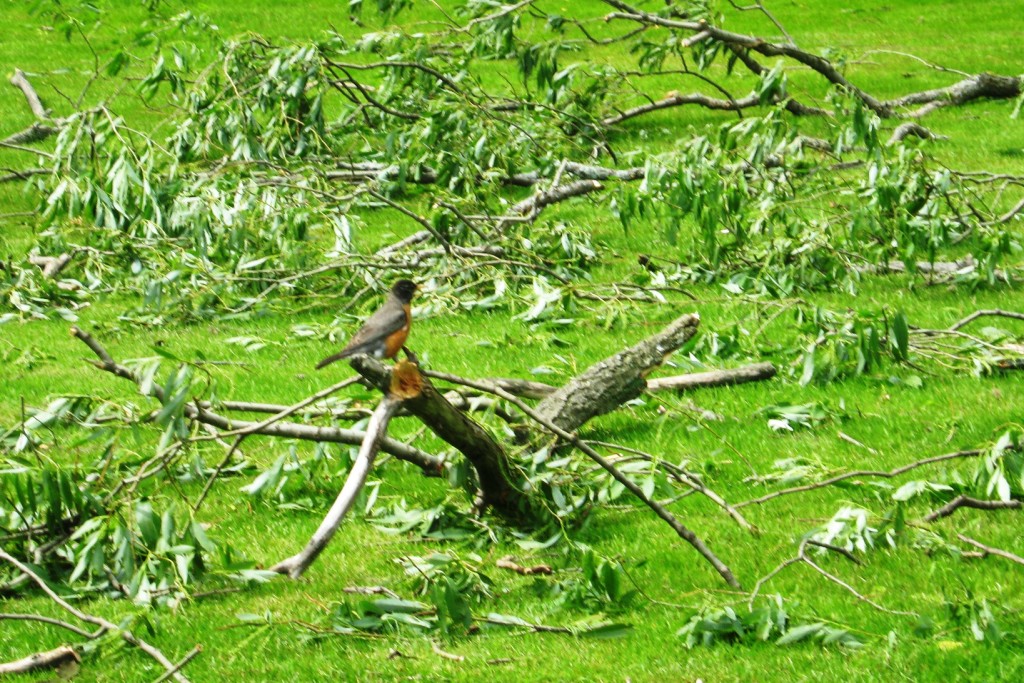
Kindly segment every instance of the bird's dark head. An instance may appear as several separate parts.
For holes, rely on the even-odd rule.
[[[406,279],[402,279],[395,282],[392,287],[391,292],[394,296],[404,303],[410,303],[417,289],[417,285],[411,281]]]

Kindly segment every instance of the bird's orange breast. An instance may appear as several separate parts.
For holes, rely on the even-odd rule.
[[[384,357],[389,358],[393,358],[401,349],[408,337],[411,324],[411,306],[407,304],[403,306],[406,321],[404,325],[396,331],[387,336],[384,341],[385,349]]]

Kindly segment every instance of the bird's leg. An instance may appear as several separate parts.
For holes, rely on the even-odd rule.
[[[408,347],[403,345],[402,350],[406,356],[407,359],[414,364],[419,365],[418,358],[415,353],[411,351]]]

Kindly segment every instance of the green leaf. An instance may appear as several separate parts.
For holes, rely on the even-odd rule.
[[[609,623],[585,630],[579,632],[579,635],[589,638],[600,639],[600,640],[621,638],[627,636],[632,632],[633,628],[632,624],[618,623]]]
[[[893,322],[893,332],[895,343],[895,355],[897,360],[906,361],[909,357],[909,326],[905,314],[901,311],[896,313]]]
[[[788,632],[775,641],[777,645],[787,645],[799,642],[815,636],[821,632],[825,626],[823,623],[813,623],[791,628]]]

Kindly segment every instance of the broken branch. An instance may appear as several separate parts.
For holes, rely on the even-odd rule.
[[[299,553],[273,566],[270,571],[288,575],[294,579],[299,578],[328,544],[355,501],[356,497],[363,487],[387,429],[388,423],[403,401],[388,394],[382,400],[368,422],[365,436],[356,459],[342,489],[323,520],[304,549]]]
[[[25,673],[40,669],[53,669],[61,666],[69,661],[80,662],[80,658],[76,651],[70,646],[63,646],[50,650],[36,653],[22,659],[5,663],[0,663],[0,675],[4,675]]]
[[[1006,509],[1018,509],[1022,507],[1021,501],[1017,500],[1004,501],[1000,500],[980,500],[961,494],[942,507],[930,513],[923,518],[925,522],[932,522],[950,516],[963,507],[988,511]]]
[[[700,321],[699,315],[695,313],[682,316],[671,323],[662,331],[620,352],[593,365],[538,404],[536,411],[544,420],[554,423],[562,430],[573,431],[594,417],[614,410],[623,403],[639,396],[647,387],[645,375],[662,363],[665,357],[680,347],[695,334]]]

